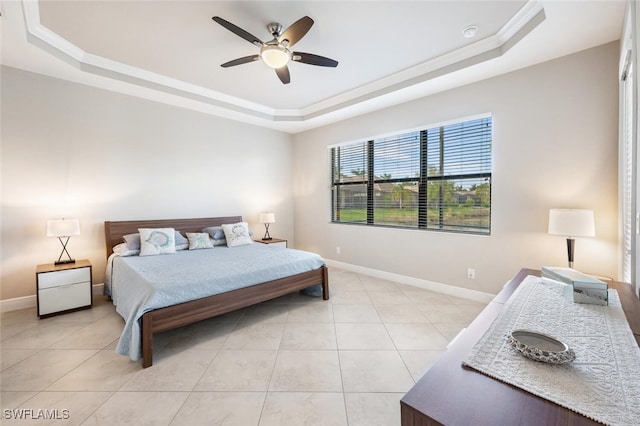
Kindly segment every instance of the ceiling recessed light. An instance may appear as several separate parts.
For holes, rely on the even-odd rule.
[[[465,38],[471,38],[475,36],[477,32],[479,26],[473,25],[466,27],[462,32]]]

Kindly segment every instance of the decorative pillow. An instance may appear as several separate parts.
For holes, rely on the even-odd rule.
[[[209,234],[212,239],[217,240],[225,239],[225,235],[223,230],[221,226],[211,226],[213,227],[208,227],[203,229],[202,232],[205,232]]]
[[[141,245],[140,238],[140,234],[138,233],[134,233],[132,234],[128,234],[123,236],[123,241],[127,244],[127,248],[130,250],[140,250]]]
[[[204,232],[205,233],[187,233],[187,237],[189,242],[189,250],[213,248],[213,243],[210,238],[208,233]]]
[[[175,253],[175,232],[174,228],[140,228],[139,230],[140,234],[141,246],[140,256],[155,255],[162,254]]]
[[[139,255],[140,250],[131,250],[128,248],[127,243],[123,242],[113,247],[113,253],[117,255],[118,256],[126,257],[127,256],[134,256]]]
[[[175,242],[176,246],[189,243],[188,239],[183,236],[181,232],[176,230],[175,233]]]
[[[185,250],[189,249],[189,243],[188,239],[184,237],[181,233],[181,232],[176,230],[175,233],[175,247],[176,251]]]
[[[254,243],[251,238],[247,222],[241,222],[233,224],[223,224],[222,227],[224,232],[228,247],[232,247],[250,244]]]
[[[226,239],[212,239],[211,237],[211,241],[214,247],[221,246],[226,246],[227,244]]]

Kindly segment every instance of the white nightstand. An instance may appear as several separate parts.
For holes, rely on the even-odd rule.
[[[92,264],[87,260],[79,260],[74,263],[57,265],[53,264],[38,265],[36,269],[37,301],[38,316],[42,318],[75,310],[91,308],[92,304]]]
[[[273,238],[270,240],[264,240],[260,239],[254,240],[257,244],[258,243],[266,244],[270,246],[278,246],[286,248],[287,246],[287,240],[283,239]]]

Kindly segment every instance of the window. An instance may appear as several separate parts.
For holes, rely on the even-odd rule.
[[[332,222],[490,234],[492,117],[488,116],[477,119],[360,142],[330,147],[332,202]]]
[[[634,186],[634,166],[633,162],[634,156],[634,122],[633,118],[635,111],[633,93],[633,64],[630,60],[632,51],[627,52],[621,80],[621,89],[622,93],[620,117],[622,125],[620,137],[620,150],[621,156],[620,167],[621,171],[620,189],[622,220],[622,280],[626,282],[632,282],[634,273],[633,256],[634,250],[633,246],[634,230],[634,200],[633,196]]]

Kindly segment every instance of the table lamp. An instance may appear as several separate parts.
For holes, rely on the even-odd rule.
[[[265,225],[265,234],[262,240],[272,240],[271,236],[269,234],[269,226],[271,223],[275,223],[275,214],[271,212],[264,212],[266,213],[261,213],[260,216],[259,221]]]
[[[62,264],[75,263],[75,261],[70,255],[66,248],[70,238],[70,236],[80,235],[79,220],[77,219],[61,219],[47,220],[47,237],[57,237],[63,247],[58,260],[53,263],[57,265]],[[62,260],[62,256],[66,253],[68,259]]]
[[[561,235],[567,237],[568,266],[573,269],[575,246],[575,241],[574,237],[591,237],[595,236],[595,228],[594,213],[592,210],[580,209],[550,209],[549,216],[548,233],[551,235]]]

